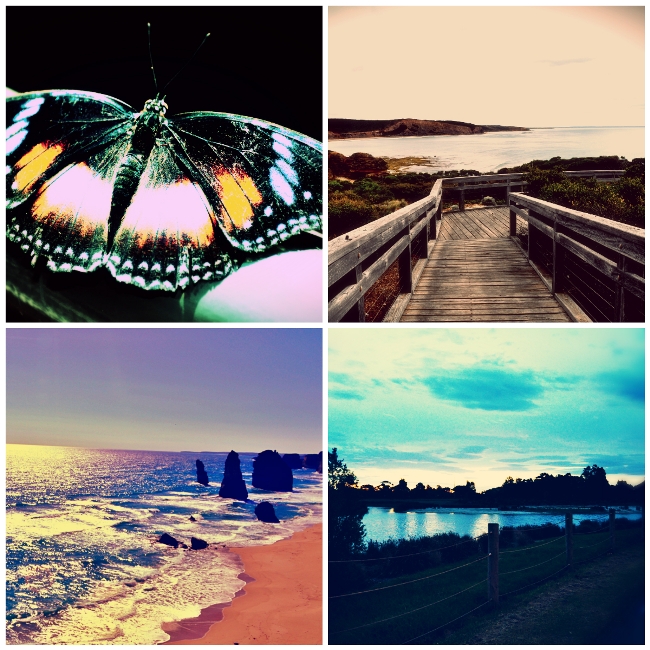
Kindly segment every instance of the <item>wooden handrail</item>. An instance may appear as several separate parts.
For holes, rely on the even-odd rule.
[[[418,238],[422,239],[428,255],[429,240],[436,238],[436,222],[440,217],[442,205],[442,179],[437,179],[428,196],[393,213],[332,240],[329,245],[328,256],[328,283],[329,287],[349,276],[349,282],[333,296],[328,305],[328,322],[338,322],[356,306],[358,310],[355,314],[360,322],[364,320],[363,297],[395,260],[399,258],[400,284],[403,294],[409,295],[419,275],[418,269],[411,269],[411,242]],[[386,250],[366,268],[364,262],[381,248],[388,246]]]
[[[515,236],[517,215],[529,223],[528,249],[526,253],[531,263],[531,242],[535,231],[550,237],[552,244],[552,263],[547,270],[550,276],[546,278],[540,273],[554,295],[564,293],[563,262],[565,252],[571,253],[614,282],[616,287],[614,310],[615,320],[619,322],[626,320],[625,307],[625,297],[627,291],[644,302],[645,294],[644,268],[645,264],[645,230],[598,216],[567,208],[519,193],[511,193],[509,197],[510,221],[510,235]],[[629,269],[629,260],[643,267],[639,273]]]

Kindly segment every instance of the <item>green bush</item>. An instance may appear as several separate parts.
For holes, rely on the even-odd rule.
[[[527,192],[533,196],[569,208],[638,227],[645,228],[644,184],[639,177],[624,177],[614,183],[598,183],[594,178],[576,179],[567,179],[559,168],[546,170],[534,169],[525,176],[528,183]]]

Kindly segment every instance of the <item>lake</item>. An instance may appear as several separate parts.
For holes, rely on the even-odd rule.
[[[435,157],[431,167],[410,167],[410,171],[428,171],[460,169],[474,169],[483,173],[492,172],[502,168],[520,165],[535,159],[547,160],[557,155],[564,158],[609,155],[623,156],[629,160],[644,156],[644,127],[560,127],[544,129],[533,129],[523,132],[500,132],[472,135],[409,137],[393,137],[334,140],[328,141],[328,149],[347,155],[357,152],[369,153],[375,156],[401,157],[414,156]]]
[[[464,508],[410,509],[406,512],[397,512],[391,507],[369,507],[368,512],[363,519],[366,530],[366,540],[382,541],[414,538],[449,532],[475,537],[487,532],[487,523],[499,523],[500,527],[507,526],[537,526],[553,523],[564,527],[564,513],[558,512],[499,511],[490,509],[476,509]],[[607,513],[574,514],[574,524],[586,519],[601,521],[609,519]],[[616,516],[631,519],[640,519],[641,512],[618,509]]]

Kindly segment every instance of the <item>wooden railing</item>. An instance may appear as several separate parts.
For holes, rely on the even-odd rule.
[[[458,192],[459,202],[459,208],[461,211],[465,209],[465,191],[468,190],[500,188],[507,188],[507,195],[516,188],[522,189],[527,183],[522,180],[524,173],[512,173],[510,174],[494,174],[477,176],[457,177],[443,179],[443,190],[448,190]]]
[[[589,320],[600,322],[645,322],[645,230],[586,213],[573,210],[519,193],[509,195],[510,221],[510,236],[516,236],[516,216],[522,217],[528,224],[528,235],[525,253],[548,287],[572,318],[579,321]]]
[[[452,190],[458,192],[460,211],[465,209],[465,190],[501,188],[507,188],[507,196],[518,187],[522,192],[527,183],[523,179],[524,173],[511,173],[509,174],[496,174],[476,176],[447,178],[443,179],[443,190]],[[624,175],[624,170],[585,170],[583,171],[564,171],[564,175],[570,178],[594,178],[599,182],[614,182]]]
[[[399,282],[398,294],[383,321],[398,321],[423,270],[436,239],[437,222],[441,217],[443,191],[460,193],[459,209],[464,210],[464,190],[507,188],[506,196],[513,209],[511,213],[511,235],[514,235],[513,214],[523,215],[523,204],[512,203],[511,196],[537,201],[510,190],[526,185],[522,173],[513,173],[437,179],[429,196],[397,211],[330,241],[328,254],[329,322],[345,321],[362,322],[366,320],[364,296],[397,259]],[[617,316],[627,318],[637,313],[637,305],[625,304],[625,290],[643,302],[643,296],[639,297],[639,276],[643,281],[643,271],[634,266],[634,270],[625,268],[619,284],[626,285],[620,291]],[[588,170],[564,173],[569,177],[594,177],[600,182],[612,182],[625,172],[617,170]],[[573,317],[579,320],[608,320],[602,316],[588,319],[584,312],[591,314],[593,310],[581,308],[563,291],[556,296]],[[553,206],[563,212],[577,214],[604,222],[626,231],[639,231],[644,238],[644,231],[580,213]],[[417,244],[425,253],[418,259],[414,259],[413,249]],[[534,263],[535,253],[529,260],[539,273],[544,273],[544,266]],[[608,254],[596,249],[594,253],[606,258]],[[614,275],[620,272],[611,270],[609,277],[615,282]],[[551,288],[548,279],[553,273],[546,273],[545,279]],[[558,234],[568,237],[563,231],[563,224]],[[631,258],[631,263],[639,264],[639,259]],[[612,241],[619,245],[615,235]],[[618,259],[612,262],[618,268]],[[568,292],[572,295],[577,292],[572,290]],[[580,298],[579,304],[586,302]]]
[[[333,322],[344,320],[359,322],[365,321],[364,297],[367,292],[393,263],[397,261],[399,272],[399,295],[384,320],[397,320],[401,315],[430,255],[431,240],[436,238],[436,223],[441,218],[442,198],[442,178],[435,182],[429,196],[388,215],[339,237],[329,242],[328,259],[328,283],[330,298],[328,308],[328,321]],[[412,246],[416,243],[423,247],[424,257],[412,265]]]

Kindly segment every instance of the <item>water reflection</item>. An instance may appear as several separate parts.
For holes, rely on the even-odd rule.
[[[363,522],[366,528],[366,540],[385,541],[391,539],[406,539],[450,532],[476,537],[488,531],[488,523],[497,523],[501,526],[538,526],[546,524],[555,524],[564,527],[564,511],[537,512],[459,509],[412,509],[405,512],[400,512],[388,507],[369,507],[368,514],[364,516]],[[574,520],[576,524],[585,519],[604,520],[608,518],[606,511],[601,513],[574,514]],[[631,519],[638,519],[642,516],[639,512],[618,508],[616,516]]]

